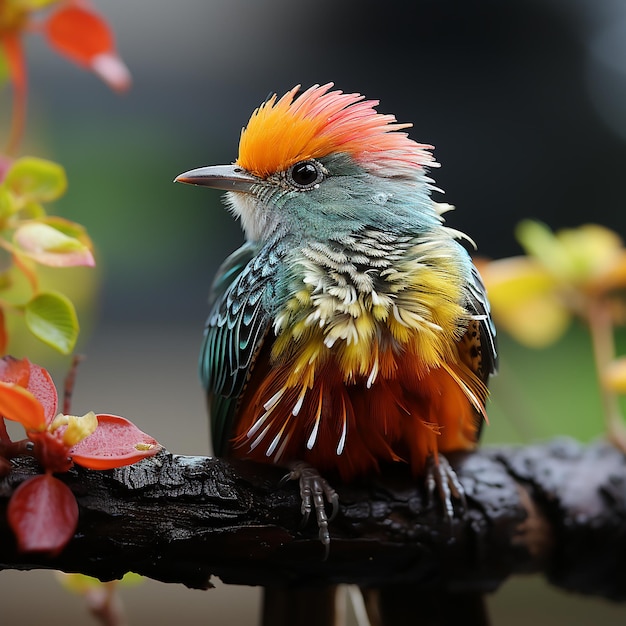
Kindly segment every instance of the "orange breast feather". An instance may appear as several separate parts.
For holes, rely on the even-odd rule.
[[[486,387],[459,356],[458,361],[425,371],[416,355],[407,352],[396,354],[390,349],[381,354],[381,361],[387,361],[373,384],[364,374],[346,377],[333,353],[315,365],[314,372],[304,376],[300,385],[293,385],[293,357],[282,363],[272,362],[271,345],[266,345],[258,357],[235,419],[235,431],[230,452],[233,456],[264,462],[283,464],[297,460],[306,461],[324,473],[338,472],[343,480],[350,480],[376,470],[381,462],[403,461],[409,464],[415,474],[423,474],[428,455],[455,450],[473,448],[476,442],[486,395]]]

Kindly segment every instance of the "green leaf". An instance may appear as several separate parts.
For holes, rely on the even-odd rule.
[[[24,201],[41,202],[52,201],[62,196],[67,187],[67,181],[65,171],[62,166],[47,160],[31,157],[25,157],[18,160],[12,165],[7,173],[4,183],[8,189]]]
[[[77,223],[58,216],[48,216],[39,220],[68,236],[77,239],[91,249],[94,247],[86,231],[85,227]]]
[[[40,340],[64,354],[71,354],[79,334],[79,325],[74,306],[68,298],[61,294],[53,292],[37,294],[25,305],[25,322],[30,331]]]
[[[28,201],[21,208],[21,213],[20,217],[26,219],[33,219],[37,220],[42,219],[46,217],[46,211],[41,203],[32,201]]]
[[[0,186],[0,220],[4,220],[8,218],[16,212],[17,208],[16,203],[14,199],[11,194],[7,191],[5,187]]]
[[[6,290],[13,286],[14,282],[11,273],[10,269],[0,272],[0,291]]]

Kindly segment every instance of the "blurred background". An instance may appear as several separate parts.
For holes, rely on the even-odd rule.
[[[73,407],[78,414],[88,410],[124,414],[177,454],[209,454],[204,402],[195,370],[206,310],[206,294],[217,265],[243,241],[238,226],[221,206],[219,192],[172,184],[174,176],[196,166],[233,162],[240,132],[253,109],[271,92],[332,81],[343,91],[356,91],[381,101],[379,111],[413,123],[412,138],[435,145],[441,168],[432,172],[447,201],[458,206],[447,222],[473,236],[482,256],[496,258],[520,253],[512,232],[522,218],[535,217],[556,228],[597,221],[626,236],[626,4],[617,0],[423,0],[290,2],[286,0],[93,0],[115,29],[119,51],[134,75],[131,92],[117,97],[94,77],[53,54],[39,38],[29,37],[30,93],[28,136],[21,153],[48,157],[66,166],[70,188],[54,212],[84,224],[97,245],[99,290],[95,307],[81,307],[81,352],[88,356],[79,371]],[[588,337],[575,326],[563,341],[548,350],[530,351],[501,336],[502,370],[494,385],[486,444],[527,442],[564,433],[586,440],[599,436],[603,428]],[[256,624],[259,590],[220,585],[208,593],[150,581],[124,592],[131,624]],[[512,579],[490,598],[494,624],[613,624],[626,618],[626,607],[566,594],[549,587],[538,577]],[[80,599],[63,593],[49,572],[0,572],[0,602],[3,618],[36,625],[53,616],[56,624],[89,624]],[[68,364],[45,349],[21,343],[17,349],[49,367],[61,382]],[[86,278],[76,274],[77,290]]]

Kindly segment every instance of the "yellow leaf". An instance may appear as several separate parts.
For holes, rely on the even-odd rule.
[[[553,233],[545,224],[534,220],[523,220],[516,228],[515,233],[518,240],[527,253],[537,261],[552,275],[560,279],[569,274],[569,260],[566,252]]]
[[[570,279],[577,281],[586,281],[591,280],[600,273],[610,268],[617,259],[622,248],[622,243],[620,237],[612,231],[602,226],[593,224],[587,224],[574,229],[565,229],[558,232],[556,237],[569,261]]]
[[[496,324],[505,330],[521,343],[531,347],[544,347],[558,340],[568,327],[571,315],[560,300],[557,281],[538,261],[524,257],[514,257],[488,263],[480,267],[486,286]]]
[[[131,587],[144,582],[144,578],[138,574],[131,572],[126,573],[121,580],[108,581],[104,583],[97,579],[83,574],[67,574],[56,570],[55,575],[60,583],[66,590],[79,594],[87,594],[95,589],[100,589],[108,587],[116,587],[120,585],[126,587]]]
[[[626,394],[626,356],[613,361],[605,370],[602,377],[602,382],[607,389],[616,393],[622,394]]]
[[[576,289],[582,289],[593,292],[599,292],[620,287],[626,286],[626,251],[620,236],[606,227],[595,224],[586,224],[576,228],[559,230],[555,235],[545,224],[530,220],[525,220],[518,225],[516,232],[518,239],[529,255],[560,283]]]
[[[526,257],[512,257],[487,263],[481,266],[481,273],[486,285],[490,301],[498,307],[505,308],[512,307],[525,300],[542,296],[555,291],[557,287],[555,279],[537,262]]]
[[[588,286],[590,291],[598,293],[603,293],[626,288],[626,250],[621,250],[610,265],[603,270]]]

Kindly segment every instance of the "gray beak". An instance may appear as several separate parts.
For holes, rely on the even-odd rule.
[[[252,175],[242,168],[236,165],[220,165],[212,166],[202,167],[185,172],[179,175],[175,178],[174,182],[179,182],[229,191],[250,192],[253,186],[262,183],[262,180]]]

